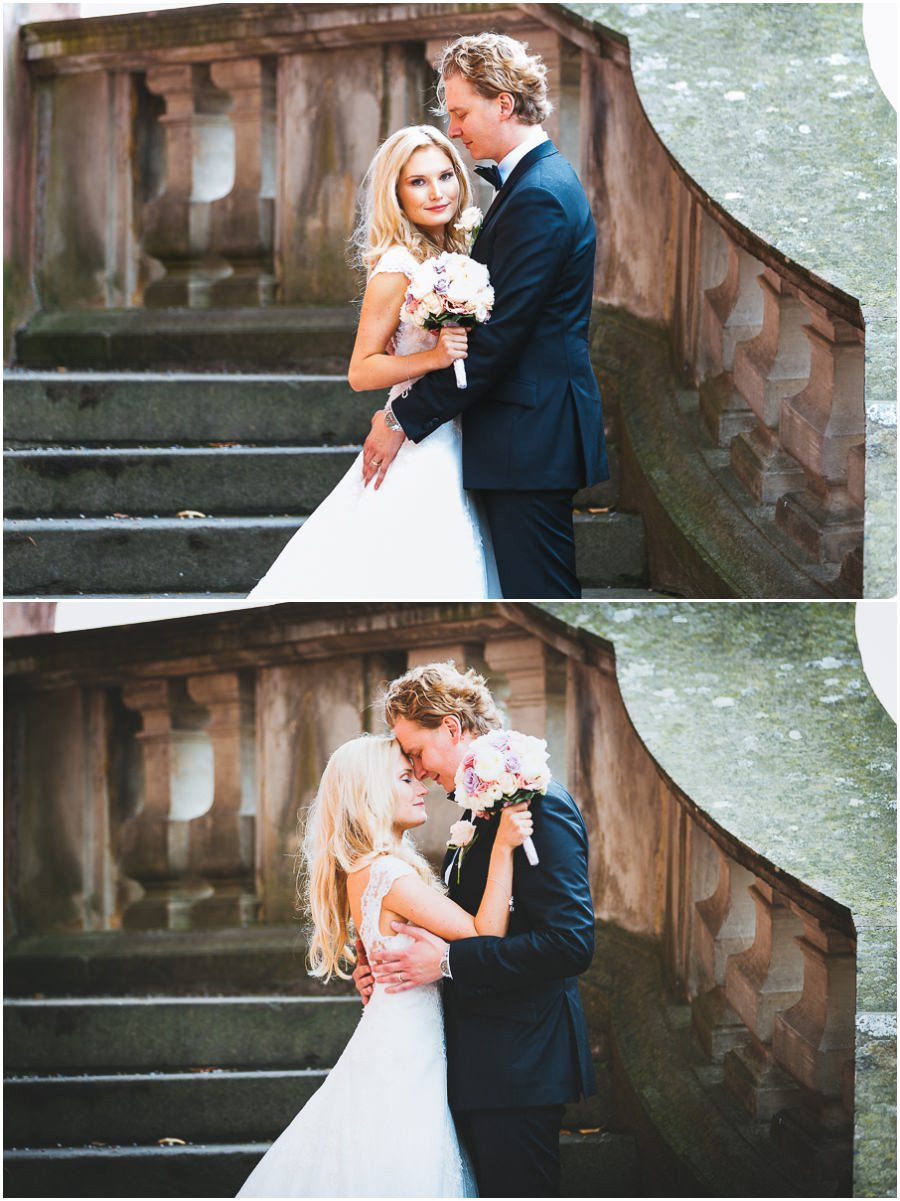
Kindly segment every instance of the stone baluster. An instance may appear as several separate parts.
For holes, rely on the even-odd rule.
[[[756,280],[763,270],[763,264],[729,241],[727,248],[727,262],[724,277],[720,283],[705,292],[701,322],[701,336],[712,372],[700,384],[700,415],[715,445],[726,448],[736,434],[751,429],[755,421],[754,414],[734,385],[733,370],[735,350],[740,343],[756,338],[763,321],[763,298]]]
[[[552,775],[565,784],[568,772],[566,749],[566,703],[567,675],[565,658],[541,640],[529,635],[491,639],[485,642],[484,657],[493,676],[499,677],[499,689],[492,678],[492,688],[502,696],[510,727],[547,740]]]
[[[692,1022],[695,1033],[709,1061],[720,1064],[728,1051],[747,1042],[749,1035],[746,1027],[727,999],[725,989],[727,959],[745,951],[753,942],[755,923],[755,908],[750,890],[753,875],[718,849],[718,880],[714,894],[695,903],[694,943],[702,981],[701,990],[692,1002]]]
[[[783,400],[779,432],[783,446],[805,468],[806,488],[781,497],[776,510],[776,523],[818,563],[840,563],[846,554],[862,545],[863,511],[858,503],[861,471],[858,464],[853,467],[853,493],[850,488],[850,452],[863,445],[865,436],[863,332],[816,305],[810,307],[812,321],[806,329],[811,351],[809,384],[799,393]]]
[[[120,867],[125,875],[141,887],[141,896],[126,907],[122,923],[129,928],[183,926],[185,908],[211,891],[204,881],[190,878],[187,851],[187,824],[194,813],[208,805],[203,755],[209,744],[201,730],[177,729],[180,696],[173,680],[143,680],[127,683],[123,689],[124,705],[141,713],[142,729],[136,736],[141,745],[143,768],[143,803],[139,812],[120,827],[118,843]]]
[[[235,672],[192,677],[187,681],[190,698],[210,712],[206,731],[212,745],[213,765],[213,802],[211,808],[188,823],[189,862],[192,873],[208,881],[214,889],[214,895],[198,902],[192,915],[193,924],[244,924],[255,919],[257,905],[254,884],[254,833],[256,797],[253,699],[252,684]]]
[[[231,191],[234,175],[234,131],[227,112],[232,99],[214,86],[207,65],[187,64],[153,67],[147,71],[147,90],[164,98],[167,110],[159,119],[165,130],[165,190],[143,207],[143,250],[160,262],[166,273],[144,291],[145,306],[207,306],[211,282],[231,272],[226,262],[214,258],[211,234],[211,202]]]
[[[803,1085],[804,1106],[779,1114],[772,1128],[773,1140],[823,1186],[832,1180],[840,1186],[839,1178],[852,1154],[853,1076],[856,1000],[856,959],[854,938],[793,906],[803,923],[803,935],[796,940],[804,960],[802,996],[798,1002],[775,1016],[772,1050],[777,1063]]]
[[[264,304],[272,299],[274,284],[273,260],[276,156],[275,68],[274,59],[255,58],[223,61],[211,64],[212,82],[234,101],[229,113],[234,132],[234,183],[230,193],[210,204],[211,248],[227,260],[233,273],[211,285],[210,299],[215,304],[250,305]]]
[[[748,949],[727,959],[725,975],[725,998],[747,1028],[752,1038],[744,1046],[728,1051],[724,1058],[725,1084],[758,1121],[768,1121],[776,1112],[799,1103],[799,1090],[795,1081],[778,1067],[771,1050],[776,1013],[794,1004],[801,995],[803,970],[801,952],[795,940],[801,925],[783,899],[770,885],[758,880],[749,889],[757,910],[754,942]]]
[[[763,326],[757,337],[738,346],[735,353],[733,376],[736,387],[758,419],[752,430],[738,434],[731,443],[731,464],[735,473],[759,504],[774,503],[787,492],[802,486],[804,478],[803,469],[781,446],[779,434],[782,400],[802,388],[809,378],[810,366],[809,342],[803,330],[811,317],[807,306],[784,290],[783,282],[776,272],[767,268],[757,279],[764,298]]]

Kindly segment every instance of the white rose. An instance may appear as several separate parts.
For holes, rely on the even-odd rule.
[[[482,211],[476,206],[470,206],[461,213],[457,223],[457,227],[468,233],[477,227],[482,221]]]
[[[448,847],[463,847],[467,845],[471,842],[475,832],[476,826],[470,821],[462,819],[450,826]]]
[[[504,796],[508,796],[513,794],[517,790],[518,784],[516,777],[513,773],[505,772],[498,778],[497,783],[501,789]]]
[[[479,778],[486,782],[495,781],[504,771],[505,762],[503,754],[494,748],[488,746],[480,749],[475,756],[474,769]]]

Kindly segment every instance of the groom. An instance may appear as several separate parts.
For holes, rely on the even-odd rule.
[[[581,814],[570,795],[553,780],[546,793],[533,803],[533,840],[540,862],[532,868],[521,848],[515,852],[512,913],[505,938],[471,937],[448,944],[418,927],[394,924],[416,940],[409,948],[373,957],[374,978],[393,993],[443,978],[449,1101],[457,1127],[471,1155],[481,1196],[551,1196],[559,1194],[559,1132],[564,1103],[596,1091],[587,1033],[576,977],[590,966],[594,944],[594,916],[587,871],[587,834]],[[432,779],[452,793],[456,770],[471,741],[502,723],[484,679],[471,670],[461,674],[451,663],[435,663],[415,668],[389,685],[384,700],[386,721],[412,762],[417,779]],[[485,887],[497,820],[478,819],[476,835],[462,854],[448,850],[443,869],[452,899],[475,915]],[[364,964],[353,974],[365,999],[372,983]]]
[[[489,522],[503,595],[508,598],[579,598],[571,499],[574,490],[608,478],[600,396],[589,357],[588,328],[591,309],[596,238],[592,215],[578,176],[540,127],[553,108],[547,98],[546,68],[539,56],[529,56],[525,45],[503,34],[462,37],[445,48],[439,62],[439,96],[450,116],[449,137],[460,139],[475,159],[492,159],[498,167],[483,169],[498,190],[472,250],[472,258],[487,265],[496,297],[491,320],[469,333],[468,389],[458,390],[452,370],[431,372],[375,416],[364,446],[364,479],[378,486],[406,436],[417,443],[446,421],[462,414],[464,487],[477,492]]]

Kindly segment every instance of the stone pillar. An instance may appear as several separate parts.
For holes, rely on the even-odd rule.
[[[231,192],[234,176],[234,131],[227,110],[232,106],[231,98],[213,85],[208,65],[182,64],[149,68],[146,79],[149,91],[165,98],[166,110],[159,122],[164,126],[166,175],[164,191],[143,207],[143,250],[161,262],[166,274],[145,289],[144,304],[151,307],[205,307],[210,303],[209,285],[230,272],[227,262],[215,259],[211,233],[211,202]]]
[[[554,669],[561,665],[549,661],[553,653],[542,640],[530,635],[493,638],[486,642],[484,652],[486,661],[492,673],[505,677],[509,690],[505,705],[513,728],[540,737],[546,737],[552,699],[553,681],[551,677]]]
[[[812,323],[806,329],[811,351],[810,379],[805,389],[783,401],[779,434],[784,447],[805,468],[806,488],[781,497],[776,512],[776,523],[818,563],[840,563],[845,555],[861,545],[863,534],[863,511],[855,501],[859,494],[858,480],[854,480],[854,495],[849,491],[850,452],[865,442],[863,331],[812,305]]]
[[[786,492],[802,486],[804,477],[800,464],[783,450],[779,440],[779,425],[783,398],[797,392],[809,378],[810,361],[809,344],[803,329],[809,320],[809,310],[801,301],[785,293],[783,282],[776,272],[766,269],[758,279],[764,300],[763,326],[757,337],[736,347],[734,364],[734,384],[758,419],[752,430],[740,434],[731,442],[731,466],[758,504],[772,504]]]
[[[755,925],[755,908],[750,891],[753,875],[718,849],[719,867],[717,887],[713,894],[695,904],[694,940],[704,982],[703,990],[692,1002],[692,1022],[695,1033],[710,1062],[720,1063],[728,1051],[747,1042],[749,1035],[746,1027],[728,1001],[725,993],[726,965],[729,958],[740,954],[752,945]]]
[[[487,639],[484,649],[484,657],[493,676],[497,676],[507,686],[503,701],[510,728],[547,740],[551,771],[554,777],[565,785],[567,774],[566,737],[566,697],[567,683],[565,658],[541,640],[531,635]]]
[[[735,387],[733,373],[735,350],[740,343],[756,338],[763,323],[763,298],[756,280],[764,269],[762,264],[729,241],[727,248],[727,266],[721,283],[705,291],[700,335],[711,365],[715,364],[715,371],[700,383],[700,415],[715,445],[726,448],[735,435],[753,427],[755,415]]]
[[[255,919],[257,905],[254,884],[255,764],[253,698],[252,685],[235,671],[189,678],[188,685],[189,696],[209,711],[210,717],[207,732],[212,745],[213,761],[213,803],[209,810],[189,823],[189,865],[192,873],[208,881],[214,889],[214,895],[199,902],[192,913],[192,924],[246,924]]]
[[[275,63],[271,58],[225,60],[211,65],[212,82],[234,101],[229,115],[234,129],[234,183],[230,193],[210,204],[211,246],[215,253],[228,261],[233,273],[211,285],[210,297],[212,304],[257,305],[272,301],[274,288],[273,251],[274,247],[275,163]]]
[[[182,927],[187,924],[191,905],[213,892],[207,882],[189,874],[188,822],[210,806],[212,791],[207,765],[208,740],[200,730],[177,728],[176,715],[178,696],[174,680],[141,680],[125,684],[122,695],[126,706],[141,713],[142,729],[136,736],[141,745],[144,774],[143,804],[138,814],[124,823],[119,831],[119,863],[124,874],[141,887],[142,896],[125,908],[123,923],[127,928]]]
[[[280,299],[289,304],[342,304],[359,294],[360,282],[347,263],[347,241],[354,227],[359,185],[380,142],[395,128],[429,121],[426,96],[429,83],[420,43],[398,42],[388,44],[316,49],[278,56],[277,270],[280,282]]]
[[[795,1082],[777,1066],[770,1048],[776,1014],[800,999],[802,983],[802,957],[794,938],[800,931],[800,922],[770,885],[757,880],[749,890],[757,909],[755,938],[751,947],[727,961],[725,976],[726,999],[749,1030],[753,1038],[746,1046],[729,1051],[724,1057],[725,1083],[757,1121],[767,1121],[777,1112],[799,1102],[799,1090]]]

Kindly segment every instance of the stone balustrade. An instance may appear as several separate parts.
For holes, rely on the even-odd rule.
[[[869,1122],[872,1073],[854,1074],[860,1009],[881,1008],[871,939],[858,951],[856,921],[872,929],[866,823],[843,822],[839,860],[828,820],[808,810],[795,773],[855,776],[852,762],[828,770],[810,747],[802,759],[801,727],[816,696],[786,701],[784,668],[808,660],[804,630],[812,621],[821,655],[823,632],[816,608],[741,606],[780,628],[750,631],[755,615],[721,606],[694,630],[696,605],[639,607],[642,617],[609,605],[615,645],[526,605],[461,605],[276,606],[138,627],[8,640],[8,819],[15,863],[7,875],[7,910],[20,933],[52,929],[179,928],[295,920],[294,864],[299,824],[331,749],[363,728],[379,728],[377,696],[382,683],[414,663],[451,657],[484,670],[511,723],[547,739],[555,772],[580,802],[588,826],[592,891],[598,919],[657,946],[671,1000],[685,1009],[710,1079],[729,1089],[759,1139],[766,1130],[784,1163],[825,1195],[849,1188],[856,1143]],[[735,700],[710,689],[725,660],[750,695],[747,704],[777,706],[783,721],[796,723],[754,794],[760,824],[782,862],[733,816],[734,772],[752,778],[754,773],[728,747],[729,770],[719,767],[721,735],[703,712],[731,714]],[[802,822],[840,870],[831,884],[812,863],[809,883],[793,869]],[[436,862],[458,809],[433,796],[422,846]],[[691,700],[690,758],[674,780],[668,740],[684,736],[685,720],[671,674]],[[687,666],[679,663],[673,620],[688,623]],[[759,634],[777,639],[768,664],[752,648]],[[873,715],[864,755],[878,768]],[[857,1145],[857,1175],[873,1171]],[[849,887],[861,900],[851,908],[842,900]]]

